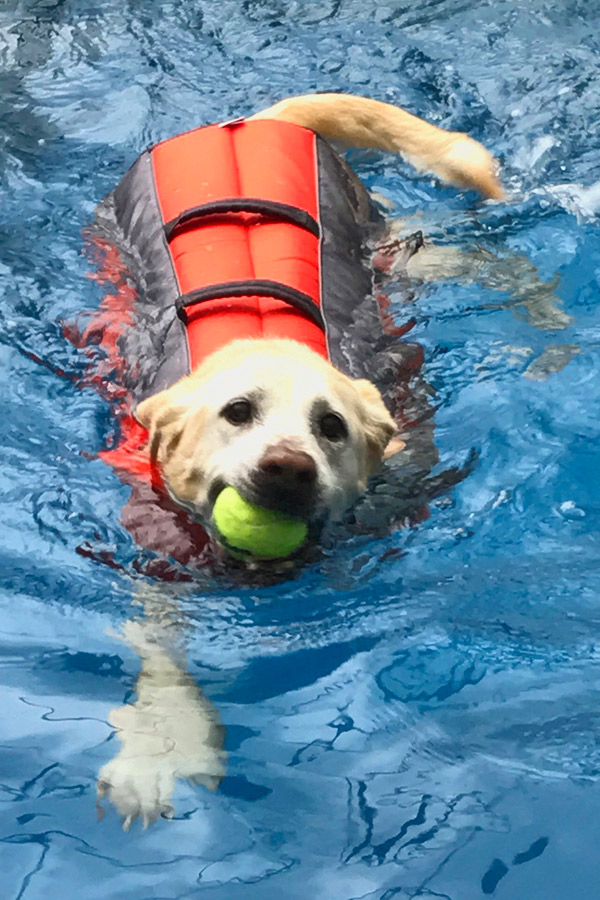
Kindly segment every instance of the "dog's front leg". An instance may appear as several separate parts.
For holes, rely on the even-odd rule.
[[[189,779],[214,791],[225,773],[225,760],[223,750],[224,731],[215,708],[203,695],[198,686],[185,669],[185,657],[175,625],[165,616],[157,616],[157,603],[155,595],[145,606],[151,609],[152,617],[146,620],[128,621],[123,628],[122,639],[139,654],[143,666],[136,684],[137,701],[111,711],[109,718],[122,745],[116,756],[102,767],[98,781],[98,800],[107,797],[121,816],[125,831],[138,816],[145,827],[160,817],[173,816],[172,796],[177,778]],[[100,818],[104,811],[98,806]]]

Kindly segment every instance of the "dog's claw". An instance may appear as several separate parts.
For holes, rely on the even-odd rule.
[[[128,832],[135,817],[135,814],[131,813],[122,820],[122,827],[124,832]]]

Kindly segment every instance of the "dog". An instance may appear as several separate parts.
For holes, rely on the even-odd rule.
[[[148,452],[159,468],[169,498],[210,531],[212,506],[221,488],[231,484],[251,503],[304,518],[315,541],[324,523],[338,521],[366,488],[368,481],[384,460],[402,451],[407,443],[378,388],[367,378],[352,377],[297,340],[268,339],[235,339],[207,356],[193,372],[139,403],[134,414],[148,434]],[[288,99],[252,116],[247,121],[271,120],[293,124],[349,146],[377,148],[402,155],[419,169],[433,172],[450,184],[478,191],[486,199],[500,200],[505,196],[495,160],[483,146],[463,133],[445,131],[387,103],[349,95],[321,94]]]
[[[301,342],[273,338],[242,340],[235,338],[204,359],[191,373],[140,400],[135,413],[141,430],[132,443],[157,464],[161,483],[137,477],[139,469],[130,466],[128,481],[134,488],[123,519],[135,538],[150,549],[166,549],[155,544],[155,534],[166,530],[152,518],[157,510],[179,523],[169,553],[187,564],[197,558],[180,525],[188,513],[209,527],[214,499],[224,485],[232,485],[251,502],[302,517],[311,524],[311,537],[317,541],[322,523],[342,519],[386,458],[407,458],[403,471],[429,472],[436,461],[427,389],[417,393],[423,404],[417,412],[407,391],[401,395],[400,411],[372,380],[341,369]],[[159,583],[141,583],[135,600],[143,606],[144,618],[125,623],[121,637],[143,661],[134,701],[110,713],[121,747],[99,772],[98,799],[107,798],[120,814],[126,830],[138,816],[145,827],[159,817],[173,816],[172,793],[177,779],[189,779],[214,791],[225,774],[224,731],[217,712],[187,672],[181,612],[164,595]],[[329,140],[401,154],[416,167],[458,187],[475,190],[488,201],[506,198],[495,161],[485,148],[464,134],[445,131],[391,105],[363,98],[333,93],[287,99],[251,117],[248,121],[277,120],[311,129]],[[524,260],[493,260],[490,254],[464,254],[457,249],[422,246],[422,239],[399,240],[380,231],[373,252],[376,267],[397,278],[413,275],[425,281],[441,276],[471,281],[486,277],[528,309],[532,323],[555,329],[564,327],[568,320],[558,307],[551,286],[542,284],[532,264]],[[123,303],[107,302],[86,335],[92,339],[103,329],[109,332],[108,344],[116,345],[113,323],[115,308],[123,315]],[[382,361],[367,315],[361,337],[365,357],[372,347],[374,376]],[[412,494],[415,519],[422,501],[422,483],[403,476],[403,496]],[[110,396],[127,405],[132,398],[123,384],[120,359]],[[132,293],[125,276],[112,268],[105,280],[123,286],[121,300]],[[456,472],[432,485],[424,502],[462,476]],[[406,383],[417,374],[422,357],[416,354],[416,366],[407,365]]]
[[[134,489],[123,519],[138,541],[154,550],[154,521],[148,510],[159,508],[179,521],[187,514],[209,528],[214,500],[224,485],[233,485],[248,501],[306,519],[312,539],[317,541],[323,523],[342,519],[385,459],[411,453],[415,440],[392,401],[369,379],[342,370],[309,346],[291,339],[235,339],[208,355],[192,372],[140,401],[134,411],[141,430],[138,447],[152,460],[160,475],[159,491],[135,477],[128,478]],[[223,730],[217,713],[188,674],[182,640],[179,614],[168,616],[159,586],[141,585],[136,599],[144,606],[145,620],[126,622],[121,638],[141,657],[143,667],[136,686],[137,700],[110,713],[122,747],[103,767],[98,778],[98,799],[107,797],[121,815],[126,830],[138,816],[145,826],[159,816],[173,816],[172,795],[176,779],[186,778],[215,790],[224,774]],[[326,138],[351,146],[376,148],[402,155],[420,170],[432,172],[449,184],[478,191],[485,199],[500,200],[505,196],[494,158],[478,143],[464,134],[445,131],[389,104],[350,95],[324,94],[287,99],[251,117],[248,121],[277,120],[311,129]],[[387,239],[380,229],[375,250],[381,269],[401,270],[422,242]],[[420,416],[406,414],[405,419],[421,420],[425,436],[417,451],[424,472],[436,462],[429,413],[421,411]],[[372,352],[374,372],[383,358],[376,351],[372,317],[365,316],[362,338],[364,356]],[[111,328],[114,306],[107,305],[94,325]],[[187,563],[194,555],[178,546],[169,552]],[[418,370],[421,357],[414,367],[408,366],[409,376]],[[107,280],[118,283],[113,271]]]

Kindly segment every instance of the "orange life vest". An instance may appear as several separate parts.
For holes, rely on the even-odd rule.
[[[388,332],[385,312],[373,289],[372,239],[383,222],[362,183],[325,140],[307,128],[267,119],[205,126],[162,142],[142,153],[119,184],[98,207],[91,242],[102,251],[103,263],[97,277],[112,286],[79,343],[99,345],[102,353],[88,380],[114,401],[120,430],[110,449],[99,455],[135,487],[123,519],[138,541],[151,549],[161,549],[185,562],[201,553],[207,535],[194,535],[178,521],[186,514],[176,508],[168,510],[176,539],[166,540],[167,527],[149,522],[147,491],[158,487],[157,508],[169,503],[147,449],[147,433],[131,414],[137,401],[168,387],[202,363],[209,354],[238,338],[283,337],[304,343],[352,377],[368,377],[381,388],[392,409],[398,399],[398,336],[411,326]],[[419,247],[419,240],[407,243],[406,258]],[[422,361],[419,349],[414,368]]]

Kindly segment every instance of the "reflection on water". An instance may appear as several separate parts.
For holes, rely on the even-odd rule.
[[[597,223],[598,10],[588,1],[478,4],[459,0],[408,4],[361,2],[119,2],[9,0],[0,11],[0,294],[3,520],[0,577],[3,718],[0,840],[4,846],[4,897],[194,897],[209,886],[215,898],[395,898],[592,897],[598,877],[598,548],[598,277],[600,258]],[[103,288],[88,277],[82,235],[96,205],[148,143],[206,121],[238,116],[287,94],[318,89],[351,90],[395,101],[450,128],[468,130],[502,158],[514,203],[480,204],[377,154],[351,151],[350,160],[373,190],[386,198],[411,232],[422,227],[449,269],[441,283],[415,271],[412,336],[425,350],[424,376],[433,389],[439,472],[475,460],[469,476],[430,503],[428,519],[381,538],[354,536],[289,581],[264,587],[217,580],[157,587],[134,573],[139,552],[119,518],[130,492],[94,456],[115,427],[99,394],[75,387],[88,363],[64,337],[63,324],[98,306]],[[124,816],[175,812],[172,819],[123,833],[114,804]],[[96,822],[96,784],[118,783],[120,792],[103,797],[103,822]],[[75,551],[86,545],[118,564],[111,568]]]

